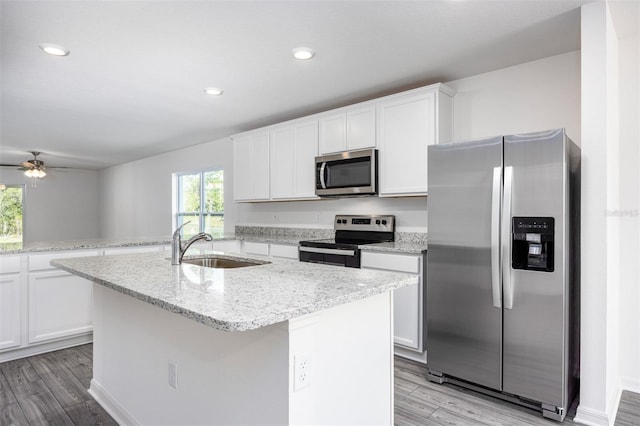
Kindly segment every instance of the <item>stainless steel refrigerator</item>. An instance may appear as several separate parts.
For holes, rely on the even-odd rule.
[[[542,410],[545,417],[562,421],[578,388],[579,254],[579,225],[580,151],[561,129],[548,131],[429,146],[428,157],[428,176],[427,329],[427,355],[428,379],[439,382],[449,381]]]

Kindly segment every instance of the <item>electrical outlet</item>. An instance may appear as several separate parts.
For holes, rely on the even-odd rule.
[[[309,386],[312,378],[312,369],[311,358],[309,354],[300,354],[294,356],[294,391],[297,391]]]
[[[168,366],[168,383],[170,387],[177,390],[178,372],[178,368],[176,363],[172,361],[169,361]]]

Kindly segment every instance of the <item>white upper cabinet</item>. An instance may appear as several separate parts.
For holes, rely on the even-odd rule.
[[[269,132],[265,130],[255,132],[242,134],[234,138],[234,200],[239,201],[260,201],[269,199],[269,174],[270,168],[269,161],[270,157],[269,142]]]
[[[380,196],[424,196],[427,192],[427,147],[432,144],[450,142],[452,134],[452,102],[453,90],[441,83],[392,95],[240,134],[233,137],[234,151],[234,200],[240,202],[315,199],[315,171],[314,156],[377,147],[379,164],[378,177]]]
[[[294,123],[275,128],[271,132],[271,172],[270,187],[271,199],[276,200],[307,199],[316,198],[315,193],[315,166],[314,159],[318,154],[318,121],[314,119]]]
[[[320,154],[334,153],[349,150],[353,150],[365,148],[371,148],[376,146],[375,105],[368,101],[367,103],[335,110],[319,117],[319,150]]]
[[[438,84],[383,98],[377,105],[377,131],[379,155],[379,196],[414,196],[427,194],[427,147],[435,143],[449,142],[452,134],[452,90],[442,84]]]

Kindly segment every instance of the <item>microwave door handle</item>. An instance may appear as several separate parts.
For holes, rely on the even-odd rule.
[[[322,189],[326,189],[326,180],[325,176],[326,172],[326,162],[324,162],[321,164],[320,171],[320,179],[321,187]]]

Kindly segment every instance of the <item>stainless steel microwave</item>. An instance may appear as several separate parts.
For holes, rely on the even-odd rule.
[[[321,156],[315,158],[316,178],[316,196],[345,196],[376,195],[378,190],[378,153],[376,149],[365,149],[354,151],[347,151],[340,153]]]

